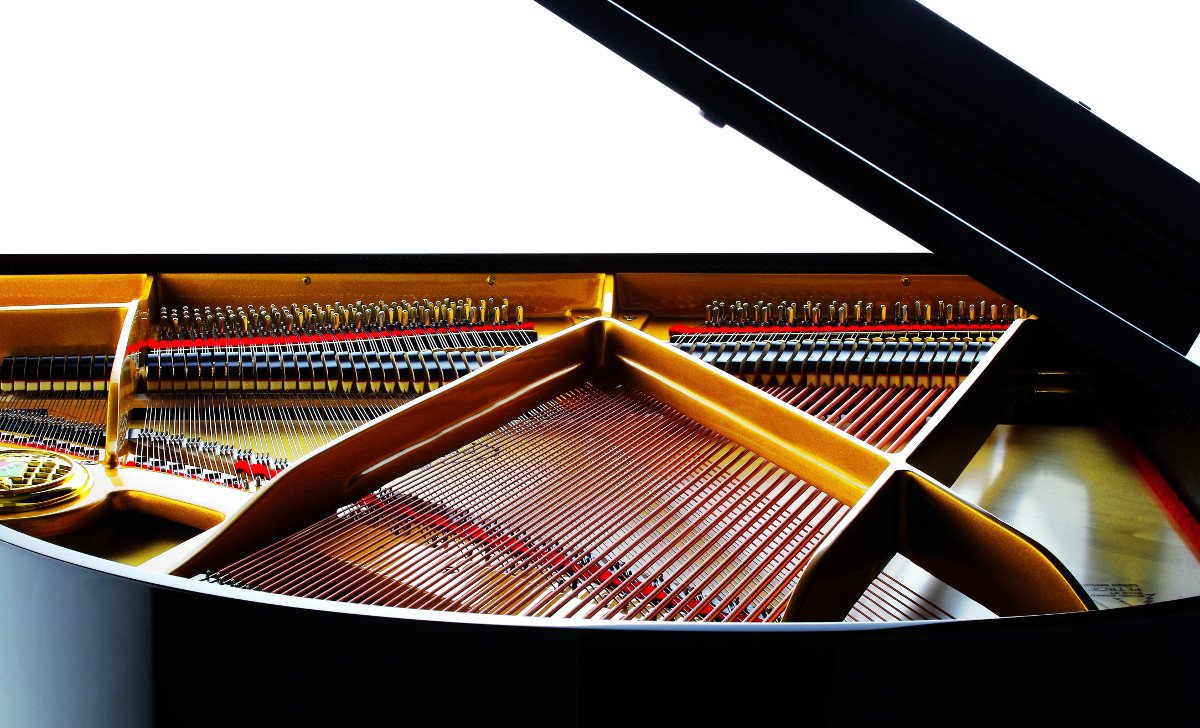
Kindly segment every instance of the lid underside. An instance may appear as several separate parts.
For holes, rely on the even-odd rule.
[[[1085,338],[1108,359],[1151,381],[1183,384],[1174,391],[1200,406],[1200,369],[1188,356],[1200,332],[1200,217],[1200,185],[1072,101],[914,1],[842,2],[814,0],[724,2],[655,0],[537,0],[543,5],[699,106],[710,121],[731,126],[1005,296],[1017,300],[1063,332]]]

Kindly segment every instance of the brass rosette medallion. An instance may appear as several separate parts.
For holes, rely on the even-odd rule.
[[[85,470],[69,458],[58,454],[36,450],[0,449],[0,513],[28,510],[49,507],[78,497],[86,493],[90,486],[90,480]]]

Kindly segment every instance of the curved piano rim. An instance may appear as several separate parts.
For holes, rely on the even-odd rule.
[[[213,715],[195,708],[207,698],[237,721],[271,717],[349,719],[371,715],[391,690],[408,717],[446,718],[449,708],[456,721],[508,717],[533,725],[601,724],[612,717],[613,703],[631,711],[660,711],[670,703],[672,716],[704,718],[729,712],[855,725],[949,710],[1015,722],[1035,716],[1070,719],[1167,718],[1188,714],[1191,686],[1200,674],[1188,636],[1200,620],[1200,597],[1107,611],[959,621],[872,624],[788,623],[761,625],[670,623],[587,623],[551,619],[470,615],[365,606],[267,594],[143,571],[72,551],[5,528],[0,529],[0,568],[10,585],[32,574],[26,589],[4,589],[2,615],[38,615],[22,633],[10,633],[1,675],[11,691],[0,714],[25,725],[205,724]],[[52,703],[67,682],[71,699]],[[598,701],[606,689],[620,693]]]

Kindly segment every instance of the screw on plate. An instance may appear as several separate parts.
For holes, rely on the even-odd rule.
[[[309,285],[313,282],[310,276],[303,276],[301,279],[302,284],[305,285]]]
[[[491,275],[487,276],[486,281],[487,285],[495,285],[496,279],[495,275]]]
[[[911,280],[909,276],[905,276],[901,278],[902,285],[907,286],[911,284]]]

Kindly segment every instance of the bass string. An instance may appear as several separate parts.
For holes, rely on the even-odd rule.
[[[595,617],[607,600],[607,617],[637,610],[628,606],[661,573],[685,576],[718,596],[702,605],[692,599],[659,601],[647,618],[718,618],[741,603],[760,617],[798,572],[797,565],[845,507],[772,465],[711,433],[698,438],[697,424],[659,404],[658,411],[644,405],[598,408],[596,390],[574,391],[463,449],[437,460],[335,514],[210,576],[255,588],[377,604],[466,609],[496,613],[556,614],[569,604],[569,614]],[[398,534],[413,527],[441,537],[441,546],[422,549],[406,546]],[[601,416],[593,419],[564,411],[563,400],[578,400]],[[539,481],[515,500],[513,482]],[[589,449],[580,442],[605,443],[607,450]],[[740,495],[730,501],[730,483],[736,483]],[[482,451],[489,451],[486,470],[480,469]],[[677,484],[667,494],[661,483]],[[338,583],[347,572],[352,583]],[[560,583],[547,594],[546,583]]]

